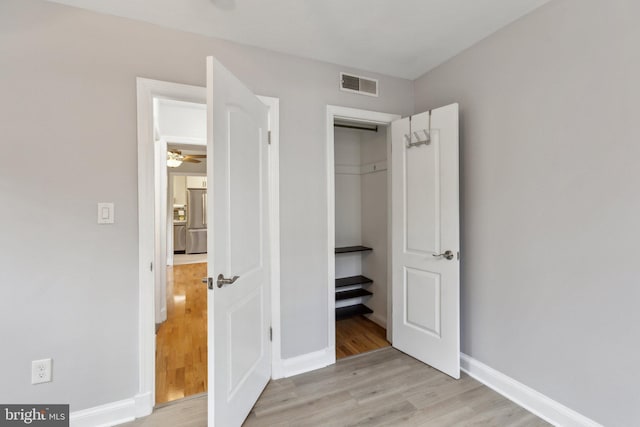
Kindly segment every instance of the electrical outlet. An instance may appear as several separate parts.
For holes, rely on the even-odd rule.
[[[51,382],[52,378],[52,358],[32,361],[32,365],[31,376],[32,384],[37,384],[42,383]]]

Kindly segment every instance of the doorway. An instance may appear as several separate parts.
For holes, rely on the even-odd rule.
[[[389,346],[391,341],[390,326],[390,246],[390,175],[388,171],[391,142],[390,123],[400,116],[339,107],[329,106],[327,110],[327,126],[329,221],[330,312],[329,317],[330,342],[334,343],[336,360]]]
[[[158,276],[162,282],[156,284],[156,298],[160,299],[162,317],[156,317],[155,386],[155,404],[163,404],[207,391],[207,300],[206,287],[202,285],[201,278],[207,276],[207,232],[206,210],[207,202],[206,104],[187,102],[177,99],[155,97],[153,101],[154,107],[154,135],[156,147],[156,219],[159,224],[158,249],[166,260],[165,266],[158,264]]]
[[[153,121],[154,99],[165,99],[206,105],[206,89],[202,87],[138,78],[137,82],[138,116],[138,184],[139,250],[139,286],[140,292],[139,305],[139,387],[136,396],[136,417],[151,414],[156,403],[156,324],[163,319],[156,306],[156,290],[168,282],[157,279],[159,274],[166,274],[168,261],[168,242],[172,223],[168,221],[171,217],[167,202],[157,205],[156,200],[169,195],[167,190],[156,193],[156,171],[167,171],[166,164],[168,147],[157,140]],[[279,102],[278,98],[258,97],[269,109],[269,121],[270,143],[268,149],[269,193],[269,233],[277,238],[270,239],[270,270],[273,340],[270,350],[274,373],[281,362],[280,345],[280,319],[279,302],[280,298],[279,237]],[[206,286],[199,281],[208,274],[198,272],[189,274],[197,283],[206,296]],[[187,138],[182,141],[181,149],[189,150],[188,144],[199,145],[199,141]],[[163,167],[158,167],[158,158],[165,162]],[[168,207],[158,213],[156,206]],[[163,214],[165,218],[164,222],[159,219]],[[175,138],[166,138],[169,142]]]

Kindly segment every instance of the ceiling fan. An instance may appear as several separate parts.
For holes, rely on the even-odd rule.
[[[201,160],[197,159],[207,158],[206,154],[197,154],[183,155],[181,151],[177,150],[169,150],[167,153],[167,167],[179,167],[183,162],[196,163],[201,163]]]

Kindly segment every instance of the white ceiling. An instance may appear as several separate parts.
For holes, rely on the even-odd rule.
[[[270,0],[49,0],[55,2],[152,23],[167,27],[224,39],[281,52],[394,76],[413,79],[432,69],[485,37],[550,0]]]

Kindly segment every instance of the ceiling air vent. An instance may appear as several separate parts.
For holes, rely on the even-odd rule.
[[[340,89],[344,91],[356,93],[371,96],[378,96],[378,80],[365,78],[363,77],[344,73],[340,73]]]

